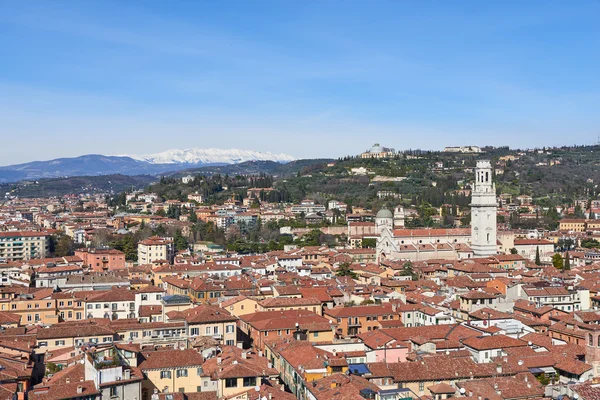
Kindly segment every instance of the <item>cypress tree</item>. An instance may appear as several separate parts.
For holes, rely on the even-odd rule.
[[[541,265],[540,254],[539,250],[539,246],[536,247],[535,263],[537,266]]]

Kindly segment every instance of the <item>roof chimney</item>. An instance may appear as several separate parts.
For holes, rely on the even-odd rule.
[[[79,394],[83,393],[83,387],[80,385],[78,385],[77,389],[77,393]]]
[[[217,357],[217,364],[220,365],[222,361],[222,359],[219,355],[219,357]]]

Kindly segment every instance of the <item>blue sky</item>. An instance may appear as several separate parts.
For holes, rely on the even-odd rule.
[[[201,147],[240,148],[288,153],[298,157],[333,157],[359,153],[377,142],[396,149],[441,147],[458,144],[532,146],[595,143],[600,132],[600,23],[600,1],[357,1],[291,1],[70,1],[20,2],[0,0],[0,138],[0,165],[91,153],[114,154],[145,154],[173,148]]]

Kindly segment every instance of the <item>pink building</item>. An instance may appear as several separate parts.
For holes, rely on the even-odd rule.
[[[75,251],[75,255],[83,260],[83,266],[87,266],[96,272],[111,270],[125,269],[125,254],[119,250],[111,249],[79,249]]]

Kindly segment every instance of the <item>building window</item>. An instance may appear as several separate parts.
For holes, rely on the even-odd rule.
[[[424,382],[419,382],[419,391],[424,391]]]
[[[225,381],[225,386],[226,388],[230,388],[237,387],[237,378],[226,378]]]
[[[118,395],[118,391],[116,386],[111,386],[110,389],[110,397],[117,397]]]
[[[243,386],[246,387],[251,387],[256,386],[256,377],[246,377],[244,378],[243,379]]]
[[[176,375],[178,378],[183,377],[187,377],[188,375],[188,370],[186,369],[181,369],[176,371]]]
[[[171,377],[171,371],[161,371],[160,374],[160,378],[163,379],[170,379]]]
[[[226,333],[233,333],[235,330],[235,325],[227,325],[226,328]]]

